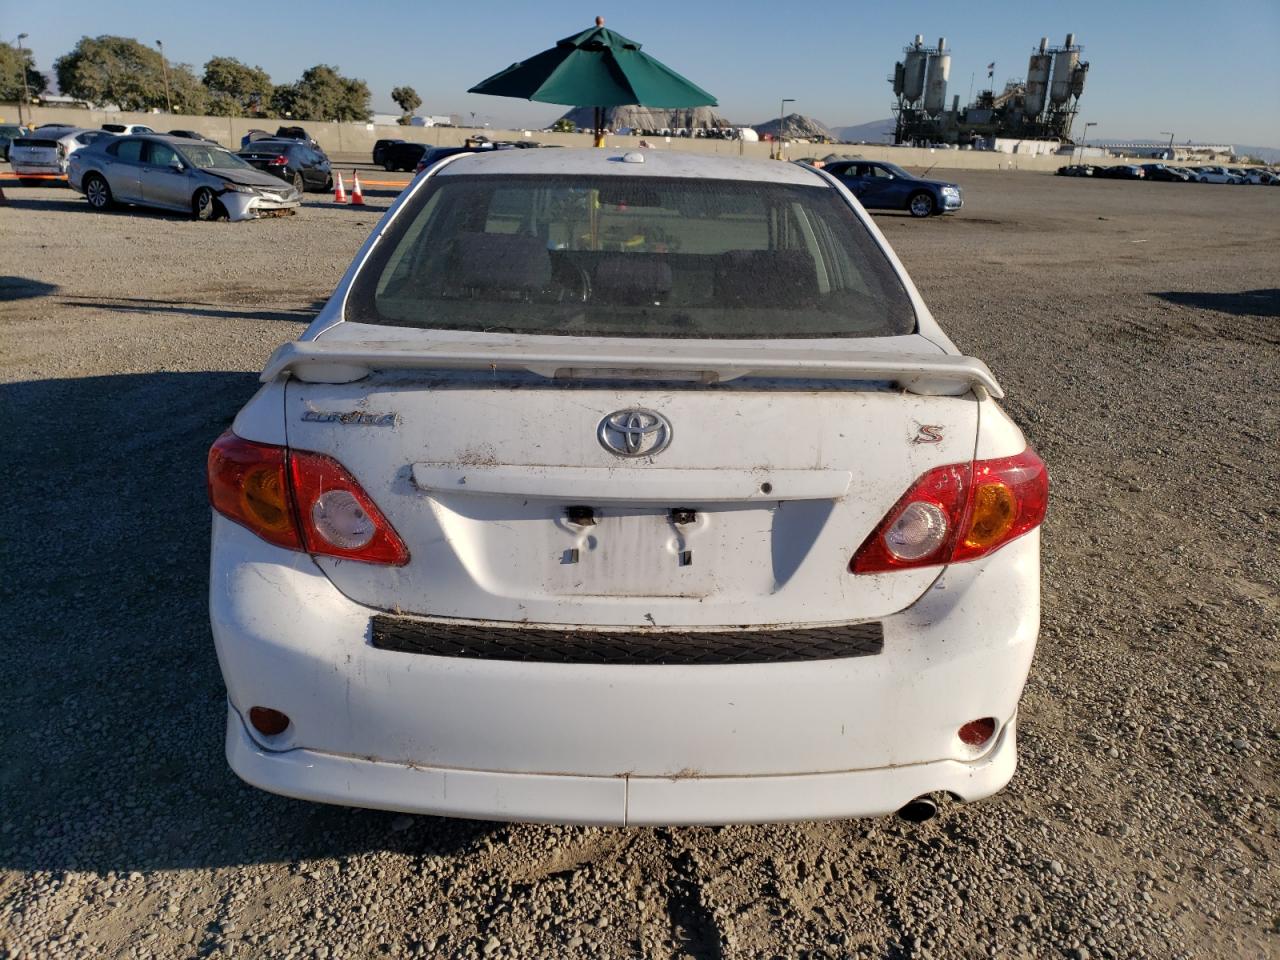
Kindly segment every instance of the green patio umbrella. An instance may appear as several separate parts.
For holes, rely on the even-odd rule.
[[[591,106],[596,108],[596,143],[601,146],[601,108],[628,105],[637,105],[655,108],[685,108],[719,105],[714,97],[640,49],[640,44],[604,27],[604,18],[597,17],[595,27],[559,41],[555,46],[528,59],[514,64],[471,88],[468,92],[510,97],[571,106]]]

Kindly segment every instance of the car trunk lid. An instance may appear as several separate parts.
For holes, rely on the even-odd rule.
[[[639,342],[588,343],[569,338],[494,338],[487,353],[475,337],[442,347],[436,335],[434,351],[419,343],[375,348],[365,343],[296,344],[276,354],[263,376],[290,374],[285,398],[288,444],[334,456],[358,479],[409,547],[410,563],[392,568],[322,557],[318,562],[339,589],[360,603],[395,612],[458,618],[579,625],[709,626],[847,622],[882,617],[912,604],[938,574],[929,568],[856,578],[846,570],[851,555],[917,476],[933,466],[972,459],[978,411],[972,388],[990,377],[937,352],[848,351],[828,359],[829,377],[803,348],[734,353],[722,344],[663,345],[638,360],[625,357]],[[660,451],[642,437],[639,457],[619,456],[626,439],[603,428],[609,418],[634,414],[642,428],[658,415],[670,431]],[[891,382],[899,376],[923,391],[912,394]],[[525,341],[559,340],[558,352]]]

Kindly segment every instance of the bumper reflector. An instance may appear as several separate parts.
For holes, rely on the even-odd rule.
[[[252,726],[260,733],[267,736],[274,736],[283,732],[291,724],[288,715],[274,709],[260,706],[253,706],[249,711],[249,720]]]
[[[961,741],[970,747],[979,747],[989,741],[995,732],[997,724],[995,718],[987,717],[971,721],[959,728],[958,735]]]

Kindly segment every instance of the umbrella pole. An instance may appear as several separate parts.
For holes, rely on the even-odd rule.
[[[594,107],[594,147],[603,149],[606,145],[603,129],[603,110],[599,107]]]

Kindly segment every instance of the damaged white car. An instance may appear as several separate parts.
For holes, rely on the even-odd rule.
[[[211,625],[228,694],[226,748],[231,767],[252,785],[294,797],[374,808],[494,819],[623,824],[720,823],[929,813],[933,793],[974,801],[1002,789],[1014,772],[1017,709],[1039,630],[1040,527],[1049,494],[1046,468],[996,401],[1002,391],[982,361],[962,355],[940,329],[873,221],[838,180],[806,166],[660,151],[518,150],[454,155],[427,169],[387,213],[308,332],[270,358],[258,392],[209,452],[208,482],[212,511]]]
[[[236,221],[271,215],[291,214],[301,205],[301,196],[294,187],[256,169],[231,152],[215,144],[159,135],[110,137],[72,155],[67,170],[70,185],[82,193],[94,209],[105,210],[116,204],[130,204],[188,213],[197,219],[206,220],[225,218]]]

